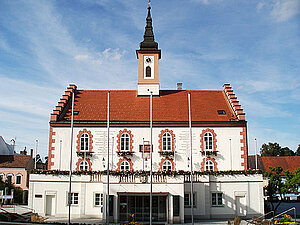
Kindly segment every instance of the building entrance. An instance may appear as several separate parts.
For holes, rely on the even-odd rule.
[[[150,195],[131,195],[119,194],[119,203],[120,201],[119,207],[120,217],[119,217],[121,222],[128,221],[130,215],[134,214],[134,219],[139,222],[145,222],[150,221]],[[167,195],[157,195],[153,194],[152,199],[152,222],[167,222]]]

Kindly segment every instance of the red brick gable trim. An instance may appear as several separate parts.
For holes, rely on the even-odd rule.
[[[128,141],[130,141],[129,146],[129,152],[133,152],[133,135],[130,130],[128,130],[125,128],[124,130],[120,130],[118,135],[117,136],[117,152],[120,152],[121,139],[121,135],[124,133],[128,133],[129,135],[130,140]]]
[[[162,137],[164,133],[169,133],[171,134],[172,142],[172,146],[171,151],[174,152],[175,148],[175,135],[172,130],[166,129],[164,131],[163,129],[159,135],[158,134],[159,140],[159,152],[160,152],[164,151],[162,149],[162,144],[163,146],[162,141],[163,143]]]
[[[173,160],[173,159],[168,158],[164,158],[160,160],[162,161],[159,163],[160,169],[159,167],[159,171],[162,171],[162,167],[164,162],[167,160],[171,162],[172,167],[172,171],[176,170],[175,169],[175,164]]]
[[[248,161],[247,163],[248,158],[247,143],[247,131],[246,127],[241,128],[243,129],[240,133],[241,136],[242,134],[242,139],[240,139],[240,143],[244,144],[243,145],[241,148],[242,153],[241,154],[242,161],[241,166],[244,167],[244,170],[247,170],[248,166]]]
[[[87,152],[92,152],[93,147],[92,142],[93,144],[93,136],[90,130],[89,132],[87,129],[83,129],[81,132],[80,130],[77,136],[77,147],[76,145],[77,152],[80,152],[80,138],[82,134],[87,133],[89,136],[89,151]]]
[[[79,158],[76,164],[76,171],[79,171],[79,166],[80,162],[85,161],[87,161],[89,165],[89,171],[92,171],[92,161],[91,163],[90,159],[86,158],[85,159],[83,158]]]
[[[201,171],[204,171],[205,169],[205,162],[210,160],[211,161],[213,162],[214,166],[214,171],[218,171],[217,164],[217,163],[214,158],[213,158],[207,157],[209,158],[203,158],[202,162],[201,163]]]
[[[213,129],[210,129],[209,128],[202,130],[202,133],[200,135],[200,148],[203,153],[204,151],[204,137],[205,133],[210,132],[213,136],[213,152],[216,152],[217,150],[216,151],[217,147],[217,143],[216,145],[217,141],[216,136],[217,136]]]
[[[52,137],[54,136],[56,132],[53,132],[53,129],[51,125],[50,124],[49,139],[49,145],[48,160],[48,170],[51,170],[51,167],[54,166],[54,162],[52,162],[52,160],[54,157],[53,151],[56,149],[52,146],[52,143],[55,143],[55,139]]]
[[[130,165],[130,170],[132,173],[133,169],[133,164],[131,160],[131,159],[124,157],[125,158],[120,158],[118,163],[117,164],[117,171],[120,171],[120,166],[123,161],[128,161]]]
[[[233,92],[232,87],[231,88],[230,84],[224,84],[223,87],[223,91],[226,96],[228,102],[236,115],[239,121],[240,120],[245,120],[245,114],[242,109],[237,98]],[[236,119],[236,117],[234,117],[231,119]]]

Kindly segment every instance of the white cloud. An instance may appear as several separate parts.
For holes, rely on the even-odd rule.
[[[276,22],[284,22],[295,16],[299,13],[300,9],[300,1],[298,0],[274,0],[270,2],[259,2],[257,5],[257,11],[262,11],[263,8],[269,9],[271,18]]]

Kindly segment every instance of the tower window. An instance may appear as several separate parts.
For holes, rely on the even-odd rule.
[[[152,67],[148,66],[146,68],[146,77],[151,77],[151,68]]]

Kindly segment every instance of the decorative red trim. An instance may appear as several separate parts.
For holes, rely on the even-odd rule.
[[[133,135],[130,130],[128,130],[125,128],[124,130],[120,130],[118,135],[117,136],[117,152],[120,152],[120,139],[122,134],[124,133],[128,133],[130,138],[129,151],[132,152],[133,152]]]
[[[82,158],[79,158],[77,162],[76,163],[76,171],[79,171],[79,166],[80,162],[85,161],[87,161],[89,165],[89,171],[92,171],[92,163],[89,158],[84,158],[86,159]]]
[[[175,140],[174,142],[175,138],[175,135],[172,130],[166,129],[165,130],[161,130],[161,132],[158,136],[159,138],[159,152],[160,152],[164,151],[162,149],[162,138],[163,134],[167,132],[171,134],[172,142],[172,146],[171,151],[174,152],[175,148]]]
[[[53,132],[53,128],[50,124],[49,139],[49,145],[48,160],[48,170],[51,170],[51,167],[54,166],[54,162],[52,162],[52,160],[54,157],[53,151],[56,149],[53,147],[52,148],[52,143],[55,143],[55,139],[53,137],[55,134],[55,132]]]
[[[241,166],[244,167],[244,170],[247,170],[248,166],[248,161],[247,163],[248,156],[247,139],[247,131],[246,127],[241,128],[243,129],[240,133],[241,136],[242,134],[242,139],[240,139],[240,143],[244,144],[243,145],[241,148],[242,153],[241,156],[242,159]]]
[[[123,161],[128,161],[130,165],[130,170],[132,173],[133,169],[133,164],[131,160],[131,159],[124,157],[125,158],[120,158],[118,163],[117,164],[117,171],[120,171],[120,166]]]
[[[82,134],[87,133],[89,136],[89,151],[87,152],[92,152],[93,147],[92,142],[93,144],[93,136],[90,130],[89,132],[87,129],[83,129],[81,132],[80,130],[77,136],[77,147],[76,145],[77,152],[80,152],[80,138]]]
[[[204,171],[205,167],[205,161],[209,161],[209,160],[213,162],[214,166],[214,171],[218,171],[217,164],[217,163],[214,158],[211,158],[209,157],[205,159],[204,157],[201,163],[201,171]]]
[[[200,135],[200,147],[202,152],[204,152],[204,139],[203,141],[204,135],[207,131],[208,132],[212,133],[213,137],[213,151],[216,152],[217,150],[216,151],[217,147],[217,143],[216,145],[217,141],[216,136],[217,136],[213,129],[210,129],[209,128],[202,130],[202,133]]]
[[[230,84],[224,84],[223,87],[223,91],[225,94],[228,101],[228,102],[236,115],[237,115],[238,120],[245,120],[245,114],[242,109],[241,106],[237,100],[237,98],[233,92],[232,87],[231,88]],[[237,118],[232,118],[235,119]]]
[[[173,159],[168,158],[164,158],[160,160],[162,161],[159,163],[160,169],[158,170],[162,171],[162,167],[163,163],[167,160],[171,162],[172,167],[172,171],[176,170],[175,169],[175,164],[173,160]]]

